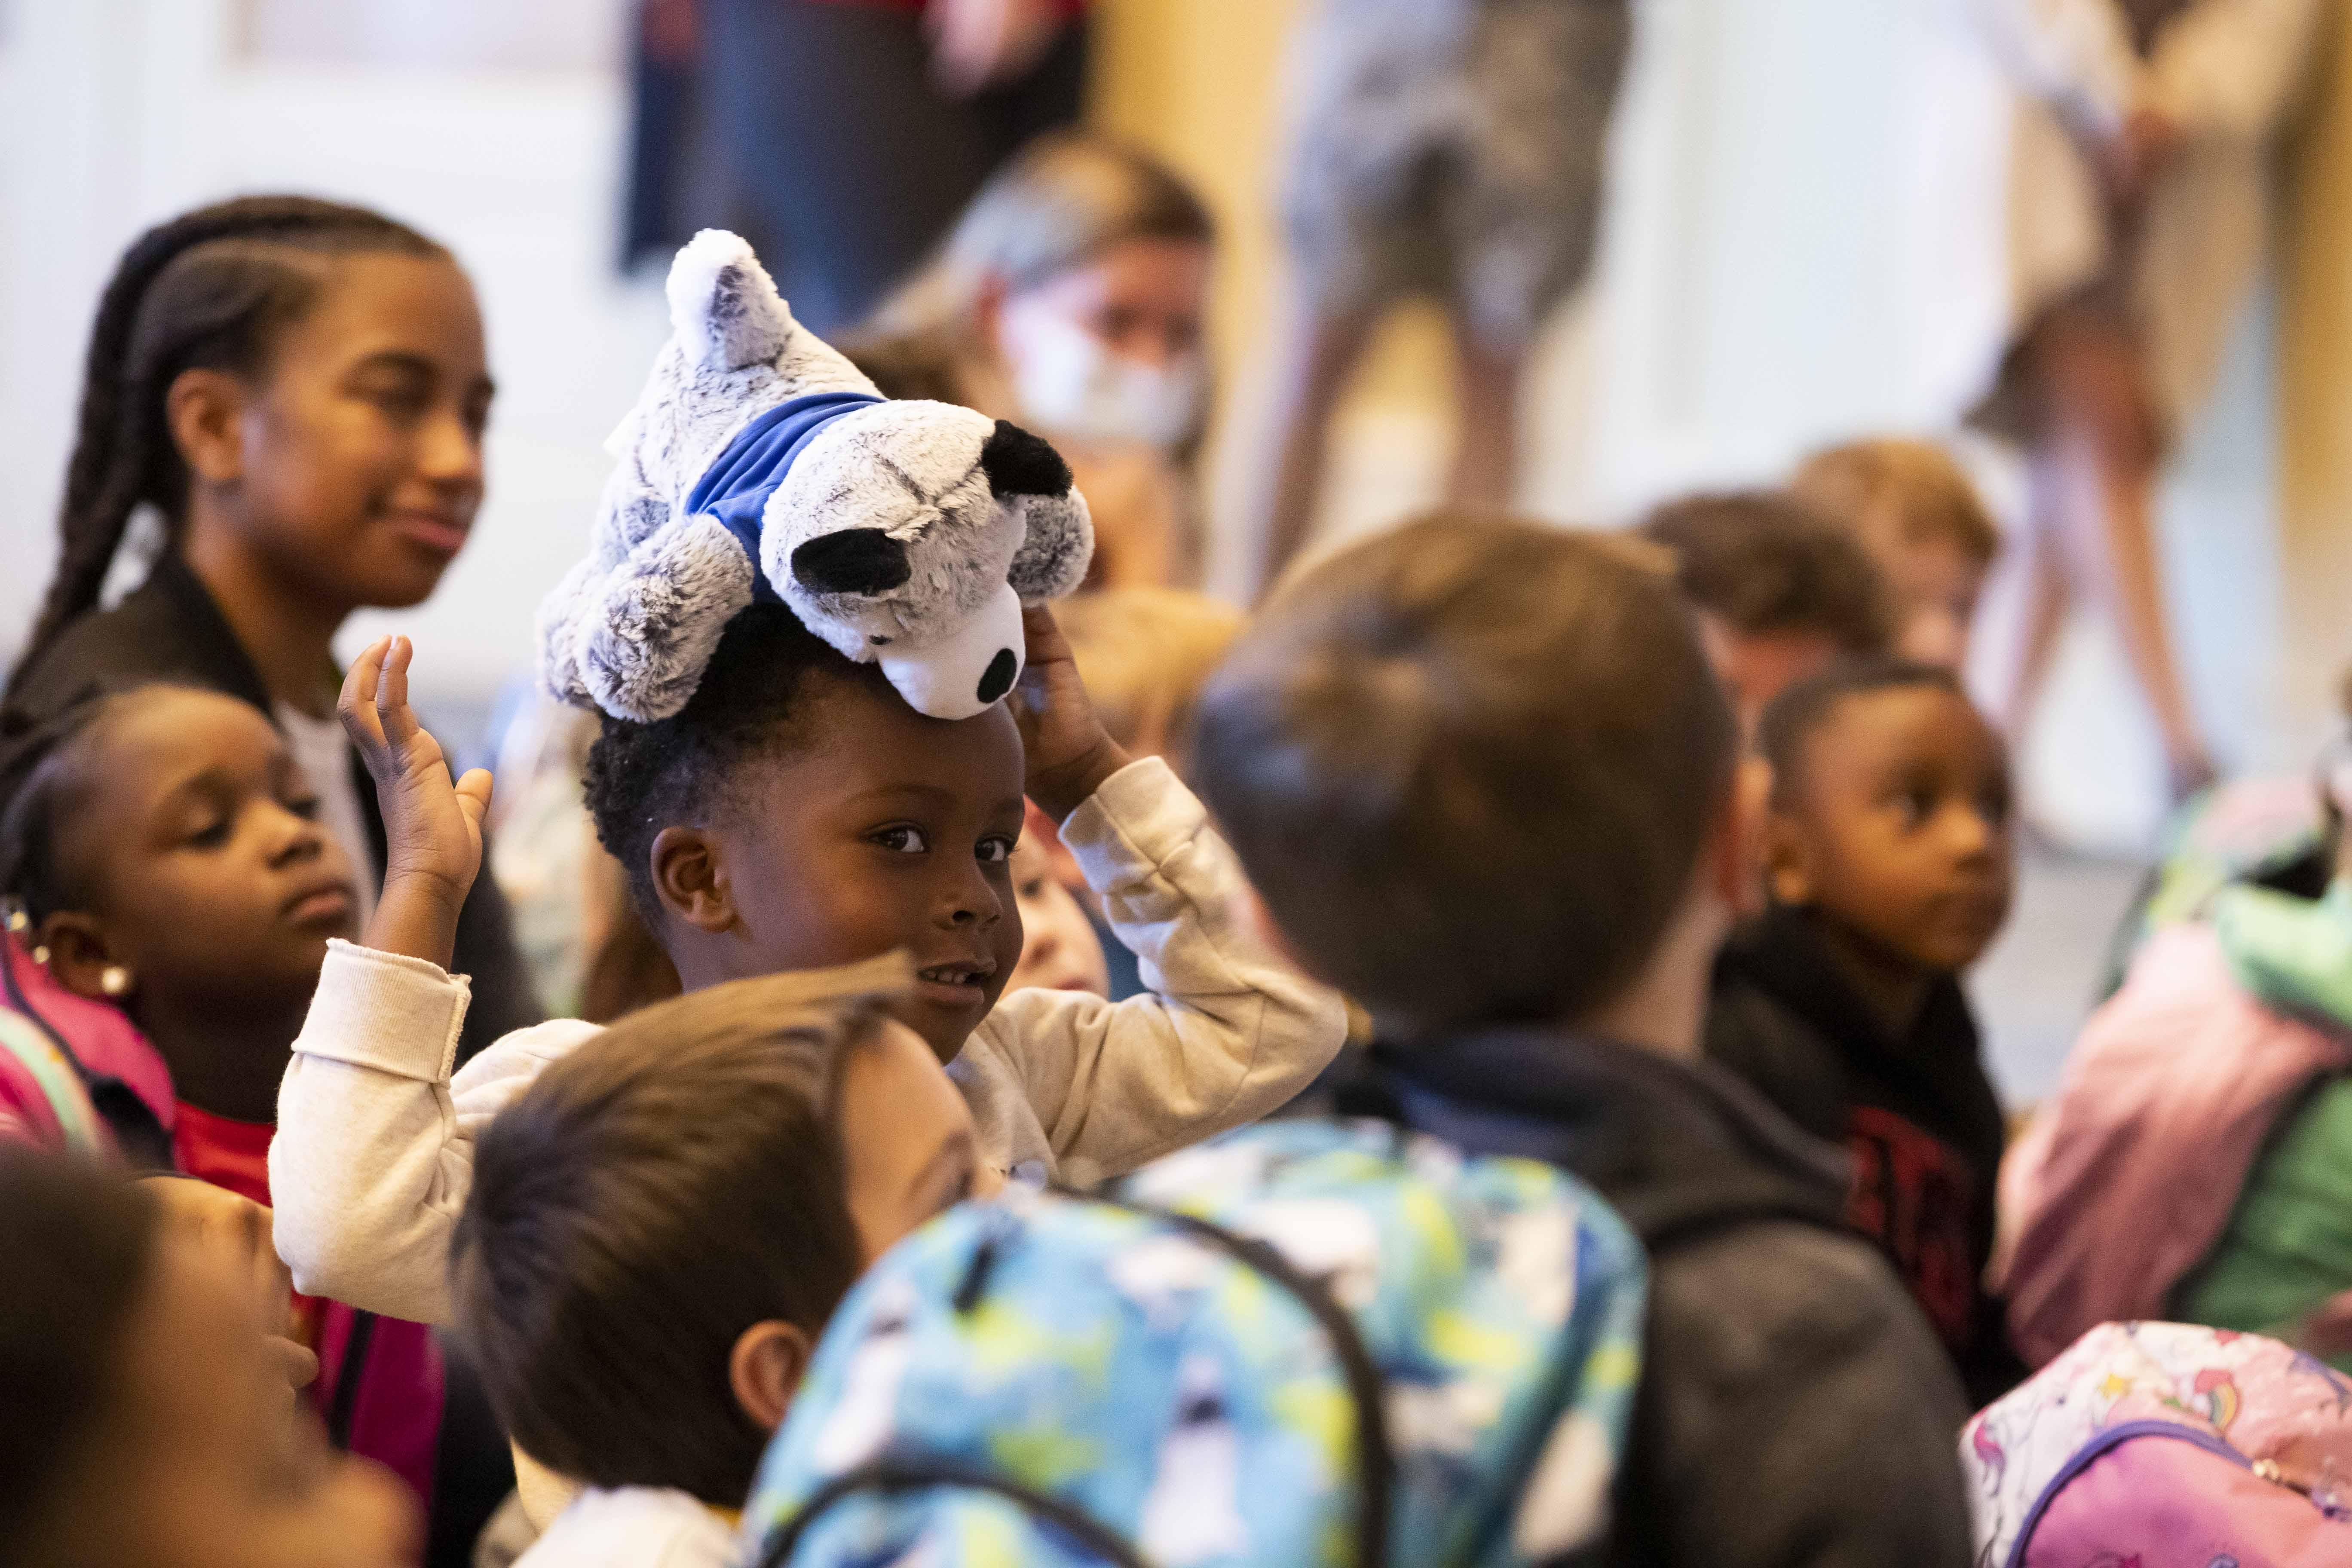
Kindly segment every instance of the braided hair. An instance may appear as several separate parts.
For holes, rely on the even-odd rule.
[[[60,554],[39,615],[9,686],[12,693],[66,626],[96,605],[131,515],[143,503],[158,507],[174,548],[186,497],[187,472],[168,428],[164,400],[175,377],[198,367],[250,376],[262,371],[278,334],[315,305],[322,280],[322,258],[372,252],[446,258],[446,249],[417,231],[372,210],[299,196],[261,195],[196,208],[150,229],[127,249],[102,293],[88,350],[81,403],[59,518]]]
[[[35,927],[57,910],[76,908],[82,892],[59,854],[67,821],[83,804],[91,782],[89,754],[102,726],[152,700],[188,693],[191,689],[161,682],[145,682],[117,688],[95,686],[45,719],[16,707],[0,710],[0,909]]]

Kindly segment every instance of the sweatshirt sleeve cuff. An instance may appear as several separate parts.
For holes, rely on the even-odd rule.
[[[430,962],[367,948],[331,938],[313,1001],[293,1048],[299,1053],[426,1082],[445,1082],[452,1073],[457,1047],[470,998],[469,979],[451,974]]]
[[[1108,780],[1062,824],[1061,837],[1097,892],[1105,892],[1132,879],[1149,876],[1167,858],[1197,836],[1207,822],[1205,809],[1160,757],[1138,758]]]

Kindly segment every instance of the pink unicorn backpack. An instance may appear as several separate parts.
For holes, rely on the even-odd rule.
[[[2352,1381],[2291,1346],[2263,1337],[2192,1325],[2129,1321],[2095,1327],[2021,1386],[1979,1414],[1963,1431],[1959,1449],[1970,1487],[1979,1568],[2340,1568],[2352,1563]]]

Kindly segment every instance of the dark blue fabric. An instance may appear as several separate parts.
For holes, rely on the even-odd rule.
[[[743,547],[754,565],[754,602],[775,603],[780,599],[761,568],[760,523],[768,501],[806,445],[831,423],[858,409],[885,400],[870,394],[824,393],[793,398],[761,415],[742,430],[708,468],[687,498],[686,515],[709,515],[719,521]]]

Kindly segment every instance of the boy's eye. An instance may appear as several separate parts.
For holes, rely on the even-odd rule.
[[[925,853],[928,849],[928,840],[922,829],[910,826],[900,826],[881,830],[871,836],[871,841],[896,853],[910,855]]]
[[[1005,837],[991,837],[981,841],[976,849],[976,857],[982,864],[997,864],[1008,862],[1013,847],[1013,840]]]
[[[1024,880],[1016,886],[1017,898],[1026,900],[1035,900],[1043,896],[1045,879],[1041,876]]]
[[[226,844],[230,836],[230,822],[225,816],[211,820],[190,834],[185,841],[191,846],[201,848],[219,847]]]
[[[306,820],[316,821],[319,817],[321,808],[321,798],[315,795],[296,796],[284,803],[287,810]]]

